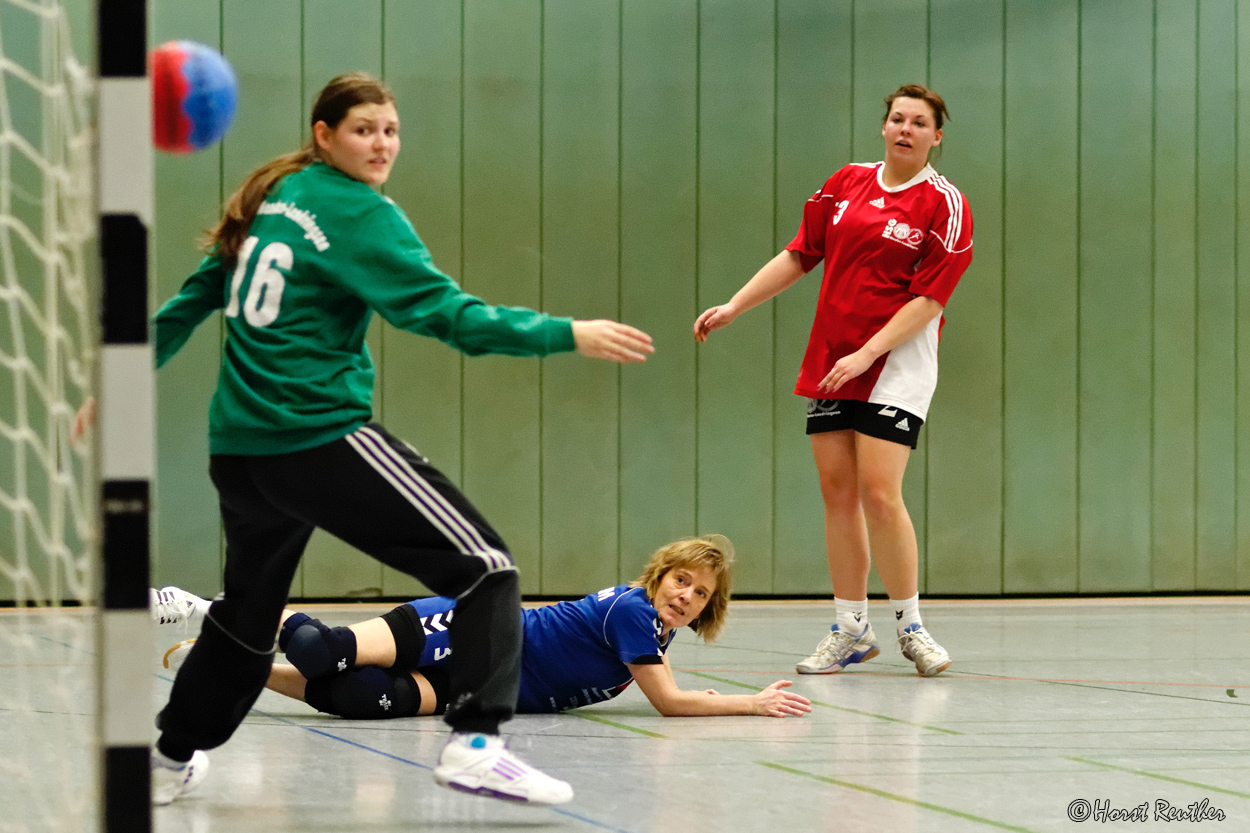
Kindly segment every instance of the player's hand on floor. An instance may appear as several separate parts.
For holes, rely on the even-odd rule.
[[[782,680],[772,684],[755,695],[757,714],[767,716],[782,718],[790,716],[801,716],[812,711],[810,700],[800,695],[784,690],[793,684],[790,680]]]
[[[648,354],[653,353],[652,339],[647,333],[628,325],[614,321],[601,319],[585,321],[574,321],[572,327],[577,351],[585,356],[624,363],[645,361]]]

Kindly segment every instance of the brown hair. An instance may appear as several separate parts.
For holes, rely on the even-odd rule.
[[[201,246],[207,251],[218,254],[228,263],[234,261],[261,204],[275,184],[282,178],[303,168],[320,158],[315,139],[311,137],[299,150],[279,156],[252,172],[231,196],[218,224],[207,232]],[[384,82],[368,73],[357,72],[336,76],[320,92],[311,110],[310,127],[324,121],[331,129],[337,128],[352,107],[362,104],[385,104],[394,102],[394,94]]]
[[[943,99],[940,95],[921,84],[905,84],[892,93],[886,96],[884,100],[886,107],[883,123],[888,120],[894,101],[900,97],[905,97],[922,100],[928,104],[932,110],[935,123],[935,129],[941,130],[945,119],[949,119],[949,114]]]
[[[643,587],[649,599],[653,599],[665,574],[676,568],[703,567],[713,574],[716,585],[702,612],[689,626],[706,642],[714,641],[725,625],[731,592],[734,551],[732,543],[724,536],[717,534],[681,540],[662,547],[653,554],[639,578],[632,582],[631,587]]]

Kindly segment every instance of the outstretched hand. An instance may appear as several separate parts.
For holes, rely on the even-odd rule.
[[[803,696],[783,690],[793,684],[788,680],[781,680],[774,683],[753,696],[755,703],[755,713],[762,716],[768,716],[780,718],[791,716],[800,716],[811,711],[811,702]]]
[[[652,338],[646,333],[629,325],[609,320],[578,320],[571,323],[577,351],[588,357],[624,363],[645,361],[648,354],[653,353]]]
[[[732,323],[736,318],[738,314],[729,304],[723,304],[708,309],[699,316],[694,325],[694,336],[697,341],[706,342],[709,334]]]

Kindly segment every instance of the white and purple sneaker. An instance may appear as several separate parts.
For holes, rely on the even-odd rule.
[[[212,602],[173,586],[168,586],[159,590],[149,588],[149,608],[152,621],[159,625],[181,625],[183,632],[198,633],[209,608]]]
[[[433,774],[438,785],[482,796],[537,805],[557,805],[569,802],[574,795],[570,784],[545,774],[524,762],[507,750],[501,737],[476,733],[453,733],[443,750]]]

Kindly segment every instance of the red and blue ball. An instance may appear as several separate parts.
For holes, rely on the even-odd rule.
[[[221,139],[231,124],[237,105],[237,81],[231,66],[217,51],[200,43],[185,40],[168,42],[154,49],[150,55],[153,113],[153,142],[158,149],[166,152],[184,154],[205,149]]]

